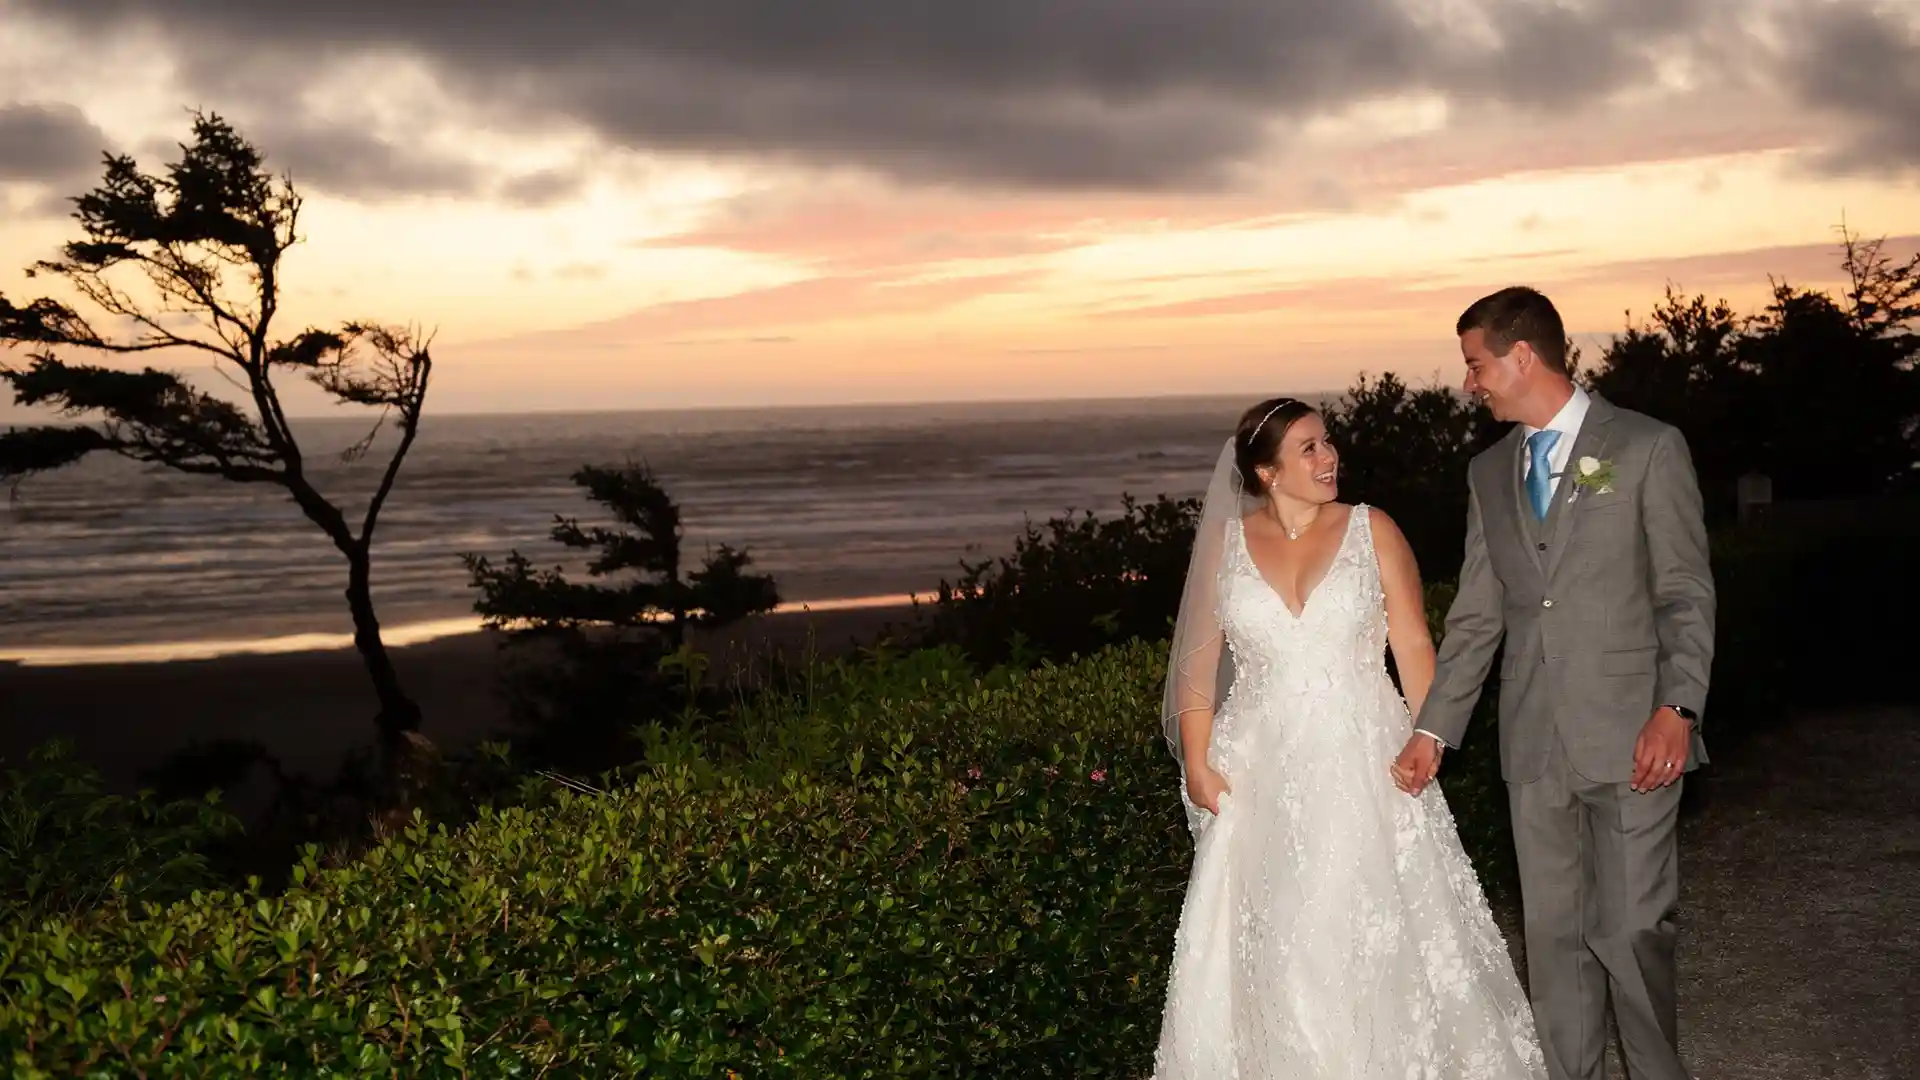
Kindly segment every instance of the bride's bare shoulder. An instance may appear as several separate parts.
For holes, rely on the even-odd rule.
[[[1369,527],[1374,539],[1376,547],[1390,558],[1404,551],[1410,554],[1411,548],[1402,531],[1388,513],[1377,507],[1370,505],[1366,507]]]

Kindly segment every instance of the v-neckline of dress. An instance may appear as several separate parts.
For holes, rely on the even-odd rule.
[[[1340,540],[1326,566],[1312,586],[1304,593],[1300,608],[1297,612],[1289,604],[1285,596],[1272,582],[1258,564],[1247,541],[1244,517],[1238,519],[1242,549],[1246,556],[1249,567],[1255,576],[1296,622],[1303,621],[1312,604],[1343,555],[1353,532],[1354,518],[1364,507],[1356,505],[1349,510]]]

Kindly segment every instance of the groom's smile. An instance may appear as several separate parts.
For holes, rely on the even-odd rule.
[[[1463,386],[1464,392],[1490,409],[1496,418],[1504,421],[1513,419],[1505,407],[1509,393],[1520,380],[1512,348],[1505,357],[1497,355],[1489,348],[1485,331],[1474,327],[1460,336],[1462,354],[1468,369]]]

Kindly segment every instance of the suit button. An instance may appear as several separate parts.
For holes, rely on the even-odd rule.
[[[1552,608],[1555,602],[1551,599],[1544,599],[1542,602],[1542,608]]]
[[[1548,550],[1548,545],[1543,542],[1537,544],[1537,550],[1544,552]]]

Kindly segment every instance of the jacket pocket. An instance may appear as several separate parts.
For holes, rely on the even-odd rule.
[[[1599,514],[1616,513],[1628,509],[1632,504],[1631,495],[1617,488],[1603,495],[1593,491],[1581,490],[1573,498],[1573,508],[1576,512],[1584,514]]]
[[[1628,676],[1654,673],[1657,665],[1657,647],[1630,650],[1606,651],[1600,655],[1600,671],[1603,676]]]

